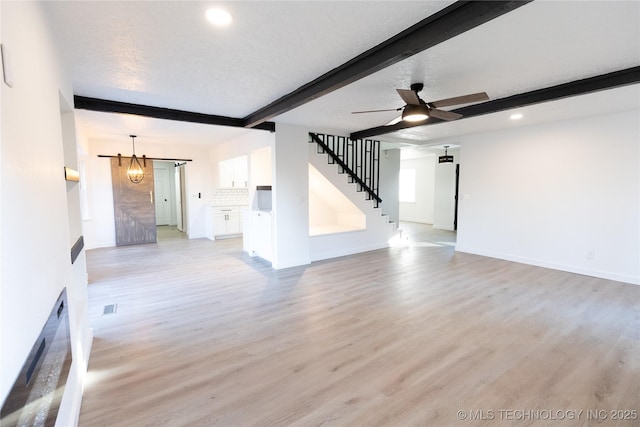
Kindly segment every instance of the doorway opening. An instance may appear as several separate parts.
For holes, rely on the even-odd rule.
[[[399,178],[399,211],[400,227],[404,234],[424,242],[440,242],[445,245],[455,245],[457,238],[457,231],[459,223],[458,208],[458,195],[460,183],[460,177],[459,148],[447,145],[450,155],[454,157],[454,162],[440,162],[438,154],[446,150],[445,146],[431,147],[427,149],[403,149],[401,152]]]
[[[157,237],[159,241],[176,239],[187,238],[186,216],[185,181],[185,164],[171,161],[154,161],[155,211]]]

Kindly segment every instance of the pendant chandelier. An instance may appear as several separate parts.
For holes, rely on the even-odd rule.
[[[135,151],[135,141],[136,135],[129,135],[132,139],[133,153],[131,159],[130,164],[127,170],[127,175],[129,179],[132,183],[137,184],[141,182],[144,178],[144,170],[139,160],[136,156]],[[143,161],[146,167],[146,159],[143,154]]]
[[[454,156],[452,155],[448,155],[448,151],[449,145],[445,145],[444,148],[445,148],[445,152],[444,156],[439,156],[438,160],[440,164],[441,163],[453,163],[454,161]]]

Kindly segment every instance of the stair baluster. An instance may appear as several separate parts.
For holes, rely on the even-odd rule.
[[[380,141],[372,140],[352,140],[348,137],[311,133],[309,143],[317,143],[317,153],[328,153],[328,164],[338,164],[340,173],[347,173],[349,177],[349,182],[358,184],[358,191],[367,191],[367,200],[373,200],[376,209],[382,201],[379,196],[379,173]]]

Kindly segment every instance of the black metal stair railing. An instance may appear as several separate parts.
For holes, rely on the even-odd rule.
[[[309,133],[310,138],[309,142],[317,144],[318,153],[327,153],[329,157],[328,160],[329,164],[338,164],[339,168],[339,173],[347,173],[349,176],[349,182],[358,184],[357,190],[367,192],[367,200],[373,200],[376,209],[382,201],[379,196],[379,175],[380,141],[372,140],[352,140],[348,137],[311,133]]]

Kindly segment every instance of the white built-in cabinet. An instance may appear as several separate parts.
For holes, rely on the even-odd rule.
[[[243,249],[251,256],[258,256],[268,261],[273,262],[273,249],[272,226],[272,213],[268,211],[246,210],[244,214]]]
[[[242,234],[242,217],[240,207],[216,207],[213,209],[214,229],[214,237],[225,237]]]
[[[240,187],[248,187],[248,157],[244,155],[219,162],[219,177],[220,183],[219,187],[225,188]]]

